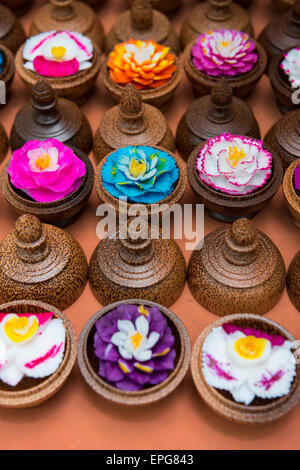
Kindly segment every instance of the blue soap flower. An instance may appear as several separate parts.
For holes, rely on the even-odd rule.
[[[127,197],[129,202],[144,203],[157,203],[171,194],[179,177],[179,171],[175,159],[168,153],[151,147],[145,146],[134,147],[128,146],[117,150],[109,156],[107,158],[103,166],[101,175],[103,184],[106,191],[116,198]]]
[[[2,52],[0,50],[0,73],[2,73],[4,65],[4,57]]]

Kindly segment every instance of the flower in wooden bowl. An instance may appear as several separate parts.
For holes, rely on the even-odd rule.
[[[149,204],[158,202],[170,195],[174,189],[179,177],[179,170],[175,159],[168,153],[152,147],[143,146],[137,147],[125,147],[117,150],[108,156],[103,166],[101,174],[104,187],[110,194],[116,198],[128,197],[129,202],[145,203]]]
[[[300,85],[300,45],[298,47],[291,49],[283,54],[284,58],[280,64],[280,67],[287,76],[291,85],[291,87],[297,89]]]
[[[169,48],[165,46],[158,44],[151,40],[147,41],[135,40],[132,39],[127,42],[117,44],[109,55],[107,63],[112,81],[123,86],[132,83],[136,88],[144,90],[154,88],[159,88],[168,82],[176,70],[175,60],[175,56],[169,52]]]
[[[59,78],[71,76],[80,71],[86,70],[91,67],[91,60],[93,56],[93,45],[91,40],[87,37],[77,32],[65,31],[51,31],[38,34],[28,39],[25,43],[23,50],[24,67],[42,76],[48,77]]]
[[[220,29],[201,34],[197,39],[191,50],[192,59],[193,63],[197,69],[208,75],[219,77],[220,76],[231,76],[235,77],[250,71],[258,60],[258,56],[256,52],[256,45],[255,41],[251,40],[249,34],[234,30],[228,30]]]
[[[81,184],[86,172],[85,164],[71,149],[55,139],[50,139],[43,141],[35,140],[29,141],[22,147],[13,152],[8,168],[8,172],[12,185],[21,190],[36,201],[43,203],[59,200],[74,192]]]

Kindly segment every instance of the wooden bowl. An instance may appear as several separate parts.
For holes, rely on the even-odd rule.
[[[0,50],[2,53],[4,57],[4,66],[2,72],[0,72],[0,80],[5,83],[5,87],[6,99],[10,89],[15,73],[15,67],[14,56],[12,52],[6,47],[2,44],[0,42]],[[5,107],[5,103],[1,104],[0,102],[0,110],[4,105]],[[2,95],[2,85],[0,90]]]
[[[34,313],[53,312],[56,318],[62,319],[66,332],[66,342],[64,356],[59,368],[50,376],[42,379],[36,379],[27,377],[22,379],[20,383],[15,387],[10,387],[0,381],[0,406],[10,408],[22,408],[35,406],[40,404],[52,397],[64,384],[70,375],[76,359],[77,347],[77,341],[75,332],[71,323],[61,311],[50,305],[42,302],[31,300],[19,300],[0,305],[0,313]]]
[[[167,83],[159,88],[146,90],[140,90],[143,102],[155,106],[164,112],[169,108],[176,89],[181,81],[183,74],[183,69],[180,60],[176,56],[175,64],[177,68]],[[107,59],[105,59],[100,71],[100,77],[103,82],[106,89],[112,96],[115,101],[119,102],[124,91],[124,87],[116,83],[111,80],[107,64]]]
[[[300,197],[296,193],[293,181],[294,173],[295,168],[300,164],[300,159],[296,160],[289,166],[284,175],[283,184],[283,191],[285,202],[289,211],[293,221],[300,230]]]
[[[300,399],[300,382],[299,378],[300,370],[300,364],[297,365],[297,374],[293,381],[289,394],[276,399],[268,400],[268,404],[250,405],[245,405],[236,402],[230,397],[222,391],[210,386],[206,381],[203,375],[201,367],[201,359],[203,344],[206,338],[214,328],[218,327],[226,323],[236,324],[243,327],[249,327],[262,330],[271,334],[278,334],[293,342],[296,340],[289,331],[270,319],[260,317],[253,314],[237,314],[224,317],[211,324],[200,334],[195,343],[192,351],[191,364],[191,369],[193,380],[199,394],[206,404],[215,412],[219,415],[228,420],[240,424],[252,425],[268,423],[277,420],[293,409],[298,403]]]
[[[287,286],[287,291],[291,300],[298,312],[300,312],[300,249],[294,257],[289,267],[287,274],[287,278],[286,282]]]
[[[154,149],[166,152],[172,156],[176,162],[179,170],[179,179],[172,193],[162,200],[155,204],[138,204],[145,208],[145,215],[157,214],[161,217],[173,204],[178,203],[184,195],[187,183],[186,172],[186,168],[184,164],[176,155],[161,147],[153,146]],[[128,214],[133,203],[128,203],[120,200],[107,192],[103,185],[101,172],[106,160],[113,152],[112,152],[101,160],[97,167],[95,177],[95,186],[96,192],[100,200],[113,207],[118,215],[123,214]],[[135,146],[139,148],[139,145]],[[162,206],[168,206],[166,207],[160,207]]]
[[[225,222],[232,222],[241,217],[252,217],[275,195],[281,184],[283,176],[283,171],[281,161],[276,152],[271,151],[273,158],[273,171],[271,177],[263,187],[249,194],[241,196],[226,194],[209,187],[201,181],[196,169],[196,160],[201,149],[206,143],[206,141],[195,148],[188,159],[187,166],[187,170],[188,180],[193,190],[197,194],[200,203],[204,204],[209,214],[216,219]],[[263,145],[265,149],[270,151],[267,145]]]
[[[8,8],[6,6],[0,5],[0,43],[12,51],[13,54],[15,54],[20,46],[23,44],[26,39],[25,32],[22,25],[16,18],[13,12]]]
[[[184,378],[188,370],[190,358],[190,340],[186,328],[178,317],[172,312],[165,307],[156,303],[145,300],[128,299],[124,301],[116,302],[103,308],[99,311],[87,322],[82,331],[79,339],[78,348],[78,362],[80,370],[86,382],[98,395],[115,403],[130,406],[150,405],[166,397],[177,388]],[[99,361],[94,354],[93,347],[93,338],[95,331],[95,322],[101,317],[113,309],[122,304],[142,304],[146,306],[157,307],[165,316],[175,338],[175,347],[177,354],[176,363],[175,367],[166,380],[157,385],[134,392],[120,390],[114,387],[109,384],[97,374]]]
[[[293,48],[289,48],[278,54],[274,55],[270,62],[268,72],[269,77],[271,85],[276,96],[276,102],[280,112],[284,114],[295,109],[299,108],[299,105],[293,104],[292,99],[292,95],[297,89],[291,87],[288,78],[280,68],[280,64],[284,58],[284,54]]]
[[[0,179],[1,190],[8,204],[20,215],[25,214],[29,214],[37,216],[42,222],[49,223],[62,227],[73,223],[81,213],[87,203],[93,187],[94,181],[94,170],[92,164],[87,156],[78,149],[74,149],[75,154],[85,163],[86,173],[81,184],[78,189],[62,199],[53,202],[41,203],[33,200],[23,192],[14,187],[11,183],[8,171],[9,161],[4,167]]]
[[[261,45],[256,40],[256,50],[258,54],[258,60],[251,71],[236,77],[224,77],[232,88],[234,96],[241,98],[247,97],[253,90],[261,77],[267,68],[267,56],[265,51]],[[187,45],[184,51],[183,58],[183,65],[188,78],[192,86],[196,96],[200,96],[210,94],[217,82],[221,80],[221,77],[217,77],[209,76],[198,70],[193,64],[191,56],[191,51],[195,41],[193,41]]]
[[[15,61],[16,71],[26,85],[30,88],[37,83],[37,81],[41,78],[50,84],[52,88],[56,91],[57,96],[69,99],[80,105],[84,104],[89,98],[91,94],[100,70],[101,61],[99,49],[94,42],[93,44],[94,52],[91,67],[85,70],[79,72],[72,76],[59,78],[45,77],[41,76],[35,72],[29,70],[24,67],[23,51],[24,45],[20,47],[16,55]]]

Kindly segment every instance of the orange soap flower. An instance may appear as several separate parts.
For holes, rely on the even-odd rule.
[[[175,56],[169,53],[169,48],[156,43],[151,40],[147,41],[135,40],[130,39],[128,42],[117,44],[114,49],[110,54],[107,63],[112,81],[124,86],[131,82],[137,89],[145,89],[158,88],[167,83],[176,69],[175,60]]]

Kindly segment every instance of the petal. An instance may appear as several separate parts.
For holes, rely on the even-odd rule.
[[[236,402],[240,402],[245,404],[248,405],[252,402],[255,397],[255,394],[249,387],[245,382],[241,387],[238,388],[230,391],[233,397]]]
[[[160,337],[159,333],[155,332],[152,332],[147,340],[146,344],[146,348],[149,349],[150,349],[156,344]]]
[[[118,323],[117,323],[119,331],[127,334],[127,335],[136,330],[132,322],[128,320],[118,320]]]
[[[149,323],[146,318],[142,315],[140,315],[137,319],[135,323],[137,331],[143,335],[143,336],[147,336],[148,335],[149,327]]]
[[[9,365],[0,370],[0,379],[5,383],[11,386],[16,386],[22,379],[24,374],[23,373],[18,366],[14,363],[13,363]]]
[[[112,343],[117,346],[123,346],[125,343],[127,339],[127,334],[126,334],[122,332],[116,332],[118,333],[114,333],[110,340],[111,342]]]
[[[151,359],[152,355],[152,352],[149,350],[143,350],[139,351],[135,351],[133,354],[136,359],[141,362],[147,361]]]

